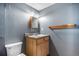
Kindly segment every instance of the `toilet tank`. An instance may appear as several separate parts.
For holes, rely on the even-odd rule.
[[[21,53],[22,43],[23,42],[16,42],[18,43],[14,43],[6,45],[5,45],[7,53],[7,56],[16,56],[20,54]]]

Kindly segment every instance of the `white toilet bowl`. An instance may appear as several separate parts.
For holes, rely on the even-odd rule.
[[[7,53],[7,56],[25,56],[22,52],[21,54],[22,42],[16,42],[18,43],[14,43],[6,45],[5,45]]]

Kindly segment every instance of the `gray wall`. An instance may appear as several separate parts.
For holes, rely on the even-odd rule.
[[[79,4],[56,4],[52,6],[41,11],[40,14],[41,16],[39,20],[40,22],[41,31],[40,32],[44,34],[49,34],[53,43],[54,44],[57,51],[59,55],[63,56],[64,54],[64,56],[73,55],[79,55],[79,39],[78,41],[79,35],[79,30],[77,29],[68,29],[56,30],[52,30],[48,28],[48,26],[53,25],[58,25],[71,23],[75,24],[73,23],[78,24],[79,24],[78,21],[79,23],[79,16],[78,18],[79,13],[78,9],[79,11]],[[53,53],[52,51],[51,53]]]
[[[23,40],[24,35],[25,31],[26,33],[30,32],[30,30],[28,26],[29,18],[28,14],[29,12],[33,12],[37,14],[39,12],[34,9],[30,7],[25,4],[19,4],[21,3],[18,4],[6,4],[6,8],[5,13],[6,14],[5,19],[5,44],[15,43]]]

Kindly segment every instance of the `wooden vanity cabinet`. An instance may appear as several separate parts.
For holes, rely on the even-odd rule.
[[[49,37],[45,37],[37,38],[33,38],[27,37],[26,40],[26,55],[33,56],[45,56],[49,54]]]

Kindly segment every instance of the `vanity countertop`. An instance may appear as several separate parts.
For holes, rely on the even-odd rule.
[[[39,35],[31,35],[27,36],[30,38],[37,38],[48,37],[50,35],[41,34],[37,34]]]

